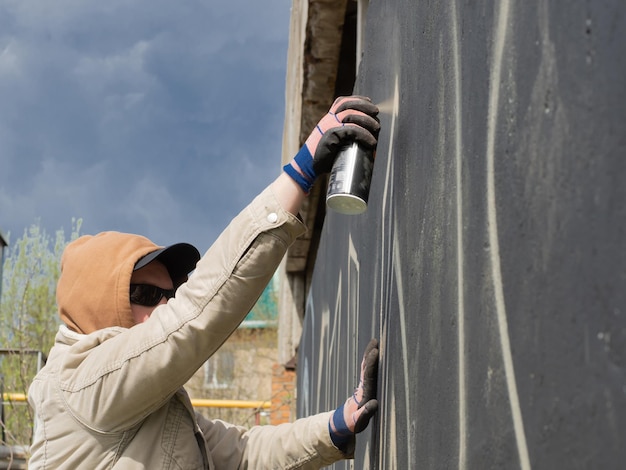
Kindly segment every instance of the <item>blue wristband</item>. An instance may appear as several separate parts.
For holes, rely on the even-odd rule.
[[[329,421],[329,431],[332,442],[337,448],[345,452],[346,445],[351,442],[354,434],[348,427],[344,417],[344,405],[342,405],[336,409],[332,417],[332,421],[335,428],[334,431]]]
[[[289,163],[282,167],[286,174],[290,176],[301,188],[308,195],[314,182],[308,180],[301,174]]]
[[[294,158],[294,159],[308,180],[315,181],[318,175],[315,172],[313,168],[313,158],[308,148],[305,143],[301,148]]]

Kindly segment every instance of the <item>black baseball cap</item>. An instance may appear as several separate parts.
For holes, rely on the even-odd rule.
[[[186,243],[180,243],[161,248],[149,253],[138,260],[135,264],[133,270],[135,271],[145,266],[151,262],[157,259],[165,265],[172,279],[176,285],[186,280],[188,274],[194,270],[198,261],[200,260],[201,256],[199,252],[193,245]]]

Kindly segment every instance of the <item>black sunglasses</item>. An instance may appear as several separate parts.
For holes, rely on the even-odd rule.
[[[156,306],[161,300],[164,297],[169,300],[170,298],[174,297],[175,289],[164,289],[153,285],[145,284],[130,284],[130,302],[136,304],[144,306]]]

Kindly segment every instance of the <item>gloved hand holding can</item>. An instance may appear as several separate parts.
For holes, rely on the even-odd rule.
[[[330,172],[340,150],[354,142],[358,143],[362,148],[372,150],[376,148],[378,135],[380,128],[378,117],[378,109],[369,98],[355,95],[337,98],[326,115],[319,122],[295,157],[283,169],[302,188],[305,193],[309,193],[314,182],[319,175]]]

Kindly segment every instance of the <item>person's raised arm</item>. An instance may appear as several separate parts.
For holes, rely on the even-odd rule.
[[[287,211],[297,216],[297,214],[303,202],[307,195],[297,183],[290,177],[286,173],[282,172],[271,185],[275,195],[282,207]]]

